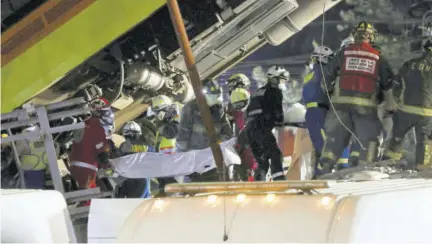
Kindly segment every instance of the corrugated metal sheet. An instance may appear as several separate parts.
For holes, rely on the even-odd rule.
[[[401,190],[408,190],[416,188],[432,187],[432,180],[426,179],[393,179],[391,180],[370,181],[366,182],[331,182],[330,188],[316,190],[322,194],[348,195],[363,195],[380,193]]]

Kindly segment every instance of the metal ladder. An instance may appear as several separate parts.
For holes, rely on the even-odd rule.
[[[76,116],[91,113],[90,109],[84,98],[75,98],[44,106],[40,105],[23,105],[24,109],[19,109],[9,113],[1,114],[1,130],[8,130],[8,137],[1,139],[1,144],[6,143],[11,143],[20,178],[20,187],[25,189],[25,184],[23,172],[20,159],[14,142],[21,140],[42,138],[43,139],[49,163],[49,168],[55,190],[61,192],[69,205],[77,202],[89,200],[93,198],[99,198],[112,196],[112,192],[101,192],[100,187],[88,189],[69,192],[65,192],[59,167],[57,161],[57,157],[52,134],[69,131],[83,129],[85,126],[84,122],[68,125],[54,127],[50,127],[50,121],[57,120],[66,117]],[[69,206],[68,209],[72,220],[82,219],[87,217],[89,212],[89,207],[79,207]],[[13,135],[11,129],[30,126],[36,123],[40,125],[40,130],[36,131]]]

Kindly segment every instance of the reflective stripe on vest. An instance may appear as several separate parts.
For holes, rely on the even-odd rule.
[[[345,50],[344,54],[347,55],[348,55],[365,56],[370,57],[374,59],[379,60],[379,55],[377,55],[377,54],[366,51],[352,50]]]
[[[262,113],[264,111],[261,109],[257,109],[253,110],[252,109],[249,113],[248,111],[248,115],[251,116],[257,115]]]
[[[30,152],[29,154],[24,154],[20,156],[21,166],[23,170],[44,170],[48,168],[48,159],[46,153],[46,152],[43,141],[35,141],[37,142],[32,142],[28,143],[29,148]],[[37,145],[39,146],[34,146]]]
[[[131,147],[132,152],[136,153],[143,152],[147,152],[148,148],[146,145],[142,144],[132,144]]]
[[[202,124],[193,124],[192,129],[193,132],[198,133],[205,133],[206,131],[205,126]],[[216,133],[219,134],[221,129],[221,128],[220,124],[216,123],[214,123]]]
[[[168,139],[164,137],[162,137],[159,146],[159,152],[160,152],[164,153],[169,154],[174,152],[176,140],[174,139]]]
[[[307,103],[306,106],[307,108],[311,108],[318,107],[318,103],[316,102],[309,102],[311,103]]]
[[[411,106],[403,104],[401,105],[400,105],[398,109],[402,111],[407,113],[419,115],[428,117],[432,117],[432,109],[420,107],[415,106]]]
[[[334,103],[345,104],[350,104],[364,106],[372,107],[376,107],[377,105],[375,101],[370,99],[354,97],[342,96],[336,96],[332,98],[332,102]]]
[[[83,162],[74,161],[73,163],[72,161],[70,165],[72,166],[86,168],[96,171],[98,171],[98,167],[94,165]]]
[[[204,133],[205,131],[205,127],[201,124],[193,124],[192,128],[193,132],[200,133]]]

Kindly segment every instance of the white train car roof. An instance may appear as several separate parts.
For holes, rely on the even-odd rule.
[[[224,231],[227,237],[225,242],[232,243],[258,242],[263,243],[275,242],[280,243],[403,243],[411,242],[430,243],[430,228],[432,224],[432,180],[418,179],[386,180],[363,182],[349,182],[343,183],[329,182],[330,188],[316,190],[317,194],[307,195],[276,193],[221,195],[203,195],[194,197],[154,199],[149,200],[137,199],[93,199],[91,207],[88,230],[88,243],[125,242],[156,243],[164,242],[185,243],[224,243]]]

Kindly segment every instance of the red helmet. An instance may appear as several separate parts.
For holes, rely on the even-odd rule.
[[[110,102],[106,99],[102,97],[99,98],[94,100],[93,99],[92,106],[93,106],[95,110],[96,108],[97,110],[106,108],[110,106]]]

